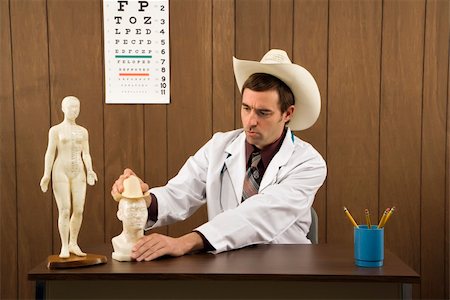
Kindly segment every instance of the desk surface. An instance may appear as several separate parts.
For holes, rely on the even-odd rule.
[[[387,282],[420,283],[420,276],[391,252],[385,250],[385,257],[384,266],[380,268],[362,268],[354,265],[353,250],[350,246],[325,244],[316,245],[261,245],[222,253],[215,255],[207,253],[199,253],[176,258],[168,257],[149,262],[118,262],[111,258],[112,248],[109,244],[86,250],[90,253],[106,255],[108,259],[107,264],[80,268],[48,270],[46,266],[47,262],[43,262],[28,273],[28,279],[33,280],[127,280],[131,279],[152,280],[197,280],[290,280],[313,281]]]

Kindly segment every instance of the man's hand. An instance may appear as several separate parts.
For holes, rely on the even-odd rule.
[[[117,179],[112,187],[111,194],[112,196],[116,201],[120,199],[122,194],[124,190],[123,183],[124,180],[132,175],[137,176],[139,179],[142,191],[145,193],[149,190],[149,185],[143,182],[131,169],[127,168],[127,170],[126,168],[121,176]]]
[[[149,261],[165,255],[176,256],[181,256],[192,251],[203,249],[203,241],[198,233],[192,232],[181,237],[175,238],[155,233],[141,238],[132,249],[131,257],[139,261]]]

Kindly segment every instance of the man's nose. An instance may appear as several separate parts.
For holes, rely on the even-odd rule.
[[[256,126],[258,122],[258,119],[256,113],[252,110],[249,115],[248,121],[248,125],[254,127],[252,126]]]

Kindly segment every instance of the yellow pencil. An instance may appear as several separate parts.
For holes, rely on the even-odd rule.
[[[354,227],[359,228],[358,224],[355,221],[346,207],[344,205],[344,211],[350,221],[353,225]]]
[[[371,225],[370,214],[368,209],[365,209],[365,216],[368,229],[371,229]]]
[[[388,220],[391,216],[393,213],[395,209],[395,206],[391,208],[384,219],[384,222],[382,222],[379,228],[383,228]]]
[[[377,227],[378,228],[382,228],[382,226],[384,226],[385,221],[386,217],[389,212],[390,209],[388,208],[387,207],[383,214],[381,218]]]

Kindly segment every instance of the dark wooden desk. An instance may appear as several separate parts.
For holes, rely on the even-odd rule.
[[[420,282],[420,276],[389,251],[385,251],[384,267],[378,268],[361,268],[354,265],[352,248],[348,246],[324,244],[317,245],[264,245],[227,252],[216,255],[205,253],[189,255],[177,258],[164,258],[150,262],[118,262],[111,259],[112,248],[108,245],[88,250],[92,253],[107,255],[108,264],[82,268],[58,270],[48,270],[45,261],[29,272],[28,278],[37,282],[37,296],[45,298],[105,298],[192,299],[225,299],[242,298],[263,299],[334,298],[411,298],[411,284]]]

